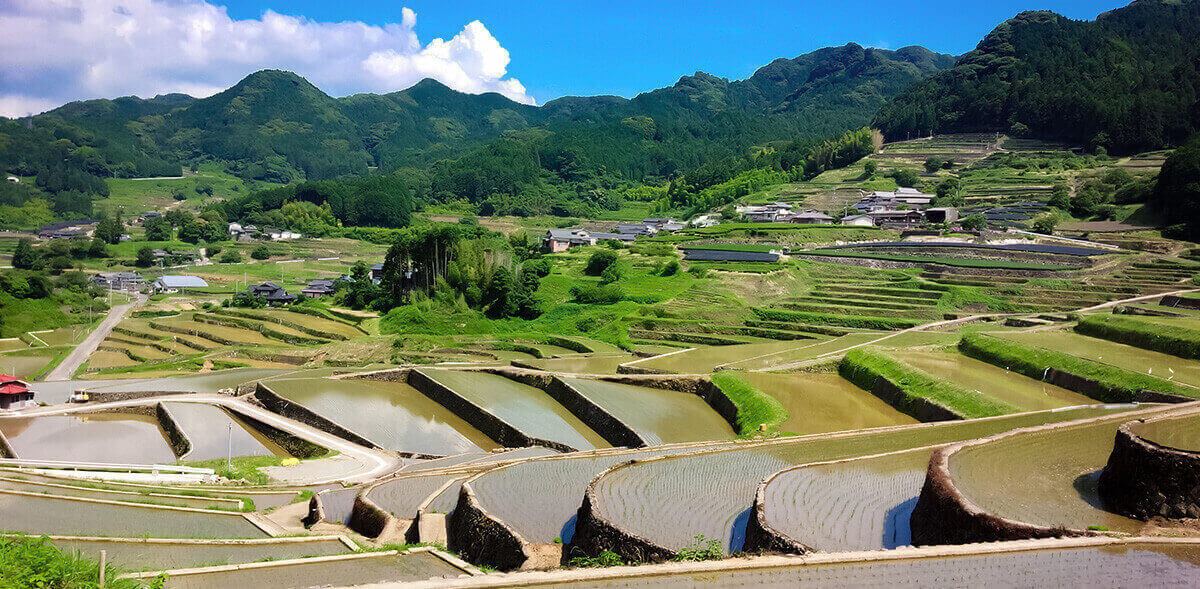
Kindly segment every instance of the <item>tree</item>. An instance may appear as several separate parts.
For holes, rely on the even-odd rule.
[[[944,198],[958,195],[962,188],[962,184],[959,178],[954,176],[950,176],[941,181],[936,188],[936,195],[940,198]]]
[[[1052,188],[1051,197],[1048,202],[1049,206],[1063,210],[1067,210],[1070,205],[1070,188],[1064,183],[1055,183]]]
[[[1197,134],[1167,157],[1162,167],[1150,199],[1151,204],[1157,209],[1171,214],[1188,228],[1193,236],[1200,228],[1200,134]]]
[[[864,175],[867,179],[871,179],[875,177],[877,173],[878,169],[878,163],[873,160],[867,160],[864,164]]]
[[[18,241],[12,257],[12,266],[18,269],[31,270],[38,269],[41,264],[40,255],[33,249],[31,240],[27,238],[23,238]]]
[[[144,220],[145,237],[147,241],[170,241],[172,237],[172,227],[170,223],[161,217],[157,217]]]
[[[118,244],[125,229],[124,225],[120,218],[118,213],[115,212],[111,215],[105,217],[99,221],[93,236],[109,244]]]
[[[591,255],[584,269],[584,273],[591,276],[600,276],[610,266],[615,263],[618,257],[615,252],[608,250],[600,250]]]
[[[892,171],[889,175],[896,181],[896,184],[902,187],[915,187],[920,179],[917,173],[909,169],[901,169]]]
[[[483,301],[486,307],[486,314],[492,318],[499,318],[515,316],[519,308],[518,293],[519,288],[511,271],[505,267],[501,267],[496,270],[484,293]]]
[[[981,213],[975,213],[963,218],[960,222],[960,224],[963,229],[974,231],[983,230],[986,226],[986,218]]]
[[[251,257],[256,260],[264,260],[269,259],[271,255],[270,251],[265,244],[264,245],[260,245],[253,249],[251,253]]]
[[[242,257],[239,251],[235,249],[230,249],[222,252],[218,262],[225,264],[239,263],[242,262]]]
[[[106,242],[98,237],[96,237],[91,242],[87,251],[88,257],[95,258],[106,258],[110,256]]]
[[[1034,232],[1053,236],[1058,220],[1056,215],[1046,214],[1035,219],[1032,228]]]
[[[149,267],[153,265],[155,261],[154,253],[152,248],[146,246],[139,249],[136,255],[135,264],[139,267]]]
[[[924,163],[924,167],[928,173],[935,173],[943,167],[944,163],[942,159],[937,157],[928,157]]]

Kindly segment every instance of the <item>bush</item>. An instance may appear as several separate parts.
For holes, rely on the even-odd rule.
[[[242,257],[239,251],[231,249],[223,252],[219,258],[219,262],[225,264],[239,263],[242,262]]]
[[[1108,365],[1046,349],[1026,346],[1014,342],[980,334],[964,334],[957,347],[963,354],[1010,370],[1040,381],[1044,379],[1048,369],[1054,369],[1094,381],[1099,390],[1080,392],[1105,403],[1134,401],[1142,390],[1196,398],[1196,393],[1191,390],[1160,379]]]
[[[610,284],[601,286],[588,285],[571,287],[570,292],[575,302],[586,304],[612,304],[625,300],[625,296],[622,290],[615,285]]]
[[[9,538],[0,538],[0,586],[7,588],[62,588],[81,589],[98,587],[99,564],[77,555],[66,553],[51,545],[47,539],[18,536]],[[114,589],[124,589],[145,586],[135,580],[119,580],[115,578],[121,573],[114,567],[108,567],[105,586]],[[152,586],[162,587],[162,579],[155,579]]]
[[[1085,318],[1075,326],[1075,331],[1082,334],[1092,336],[1189,359],[1200,359],[1200,330],[1153,323],[1132,318],[1112,315],[1093,315]]]
[[[718,560],[723,559],[725,555],[719,540],[715,539],[707,539],[703,534],[694,536],[692,543],[681,550],[673,560],[678,561],[697,561]]]
[[[260,245],[251,252],[251,257],[256,260],[265,260],[271,257],[271,253],[266,245]]]
[[[680,269],[680,263],[676,260],[672,260],[664,265],[658,273],[661,276],[672,276],[678,273]]]
[[[914,405],[923,400],[943,408],[965,419],[994,416],[1017,412],[1019,408],[979,392],[966,389],[946,380],[941,379],[887,356],[877,348],[854,348],[845,356],[839,365],[839,374],[859,387],[873,392],[879,379],[885,379],[895,385],[904,396],[898,409],[910,414],[916,413]]]
[[[610,284],[619,281],[622,276],[622,272],[618,264],[610,264],[601,274],[601,284]]]
[[[908,169],[893,170],[887,175],[895,180],[898,185],[902,187],[915,187],[920,180],[917,173]]]
[[[590,257],[584,270],[584,273],[591,276],[601,276],[604,271],[616,261],[618,257],[615,252],[608,250],[601,250],[593,253]]]

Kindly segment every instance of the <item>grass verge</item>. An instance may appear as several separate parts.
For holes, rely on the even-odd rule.
[[[895,385],[903,396],[898,409],[907,413],[923,400],[943,408],[965,419],[995,416],[1018,412],[1020,408],[984,394],[963,388],[951,382],[943,380],[892,358],[875,348],[865,347],[850,350],[839,365],[839,374],[859,387],[873,392],[879,379],[885,379]]]
[[[76,554],[66,553],[51,545],[47,539],[20,536],[0,538],[0,588],[46,588],[87,589],[99,587],[99,564]],[[116,578],[122,572],[114,567],[107,567],[104,587],[115,589],[132,589],[146,586],[139,581]],[[156,586],[161,586],[161,582],[156,582]]]
[[[1094,315],[1083,318],[1075,327],[1076,332],[1141,348],[1192,359],[1200,358],[1200,330],[1149,322],[1128,317],[1113,315]]]
[[[1026,346],[995,337],[975,333],[964,334],[958,345],[959,351],[966,355],[1039,380],[1043,379],[1047,370],[1051,368],[1093,381],[1095,385],[1094,390],[1080,392],[1103,402],[1133,402],[1138,392],[1143,390],[1195,398],[1196,392],[1163,380],[1090,360],[1046,349]]]
[[[765,434],[769,435],[777,433],[782,423],[788,419],[788,413],[785,407],[776,399],[748,382],[737,373],[732,371],[719,371],[712,376],[712,380],[737,409],[737,430],[739,437],[747,438]]]

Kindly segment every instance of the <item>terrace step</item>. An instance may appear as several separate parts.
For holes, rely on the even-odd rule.
[[[941,294],[918,289],[879,288],[835,287],[822,284],[814,287],[814,292],[819,291],[826,293],[840,295],[865,295],[903,299],[918,298],[936,300],[941,298]]]
[[[871,308],[896,310],[925,309],[932,308],[936,303],[926,301],[916,302],[906,302],[878,301],[861,298],[841,298],[829,296],[812,295],[814,296],[796,297],[784,299],[785,302],[792,302],[818,304],[835,304]]]
[[[802,303],[781,303],[778,307],[793,311],[848,315],[857,315],[900,318],[912,318],[916,319],[940,317],[940,314],[924,311],[910,311],[906,312],[898,310],[863,307],[840,306],[834,305]]]

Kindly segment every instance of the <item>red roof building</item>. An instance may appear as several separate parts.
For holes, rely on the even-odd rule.
[[[30,391],[26,383],[10,375],[0,374],[0,410],[9,410],[20,409],[30,404],[34,396],[34,392]]]

